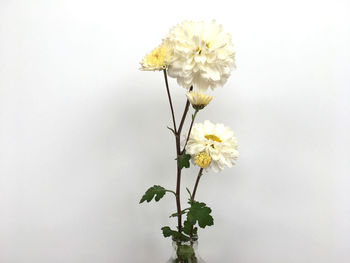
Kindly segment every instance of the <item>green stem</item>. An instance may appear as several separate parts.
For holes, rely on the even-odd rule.
[[[170,190],[165,189],[167,190],[164,191],[172,193],[175,195],[176,198],[176,193],[174,191]]]

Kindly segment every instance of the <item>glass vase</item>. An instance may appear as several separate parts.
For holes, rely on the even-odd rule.
[[[165,263],[207,263],[199,256],[198,251],[198,240],[197,236],[193,236],[190,241],[174,240],[174,238],[172,242],[173,252],[172,257]]]

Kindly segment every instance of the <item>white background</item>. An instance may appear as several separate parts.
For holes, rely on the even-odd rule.
[[[157,204],[137,204],[147,187],[156,183],[172,189],[175,183],[174,141],[166,126],[171,125],[169,108],[161,72],[140,72],[138,64],[144,54],[160,43],[170,27],[186,19],[199,20],[215,19],[232,35],[237,51],[237,68],[224,88],[215,90],[213,103],[197,117],[200,122],[206,119],[231,126],[238,138],[240,157],[236,166],[219,174],[209,173],[202,178],[197,197],[213,208],[215,226],[200,231],[200,254],[209,263],[233,262],[238,263],[350,263],[349,159],[350,107],[349,3],[345,1],[259,1],[133,1],[41,0],[22,1],[0,0],[0,263],[112,263],[165,262],[171,253],[171,241],[162,237],[160,228],[165,225],[175,225],[175,220],[167,218],[176,209],[173,197],[167,196]],[[184,105],[184,91],[171,79],[171,89],[178,116]],[[189,168],[183,175],[184,184],[192,188],[197,170]]]

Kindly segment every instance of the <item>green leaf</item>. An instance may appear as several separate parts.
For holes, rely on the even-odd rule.
[[[208,207],[207,207],[205,203],[199,203],[201,202],[194,201],[191,205],[191,206],[188,213],[187,214],[187,220],[190,224],[195,225],[197,221],[199,223],[198,224],[201,228],[205,228],[206,226],[210,226],[214,224],[213,219],[214,218],[210,215],[211,211],[212,210]]]
[[[191,230],[190,232],[192,226],[193,226],[189,221],[185,221],[184,224],[184,225],[183,229],[182,229],[185,234],[190,235]],[[197,229],[198,231],[197,227],[194,227],[193,230],[193,234],[197,235],[195,234],[197,234]]]
[[[167,127],[171,132],[172,130],[172,132],[176,137],[176,134],[173,128],[171,128],[167,126]]]
[[[161,229],[163,233],[164,238],[165,237],[169,237],[173,235],[173,232],[176,232],[172,230],[171,231],[170,227],[166,226],[167,227],[162,227]]]
[[[173,217],[177,217],[178,213],[176,212],[172,214],[168,217],[170,218]],[[181,214],[183,214],[182,212]]]
[[[172,230],[170,227],[166,226],[161,228],[164,237],[168,237],[172,236],[174,240],[175,239],[179,239],[184,241],[188,241],[190,238],[187,236],[181,233],[180,233],[177,231]]]
[[[177,217],[178,213],[176,212],[174,213],[169,216],[170,218],[173,217]],[[187,207],[186,209],[185,209],[181,211],[181,215],[185,214],[188,209]]]
[[[178,165],[180,169],[185,168],[183,167],[188,168],[190,167],[190,162],[189,162],[191,158],[191,155],[185,153],[187,152],[185,150],[177,159]]]
[[[189,199],[191,200],[192,199],[192,195],[189,189],[186,187],[186,189],[190,197]]]
[[[176,231],[174,231],[173,234],[173,238],[176,239],[184,241],[187,241],[191,239],[187,236],[183,234]]]
[[[193,229],[193,234],[197,235],[198,229],[199,228],[195,227]]]
[[[158,185],[154,185],[153,187],[149,188],[146,192],[142,197],[139,203],[141,203],[145,201],[150,202],[155,196],[154,200],[158,202],[165,194],[166,193],[166,189]]]

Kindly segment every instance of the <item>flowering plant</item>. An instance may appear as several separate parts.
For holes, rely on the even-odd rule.
[[[198,227],[202,228],[213,225],[214,221],[209,207],[204,203],[196,200],[196,193],[200,179],[204,173],[209,171],[220,172],[226,167],[232,167],[238,157],[237,142],[233,132],[228,127],[221,124],[214,124],[208,120],[203,123],[195,123],[196,115],[212,102],[213,97],[205,93],[209,88],[213,90],[224,85],[235,66],[235,53],[230,35],[222,30],[222,26],[213,21],[208,23],[200,22],[185,21],[172,28],[160,45],[144,57],[141,63],[141,70],[156,71],[163,71],[165,85],[170,106],[173,128],[168,127],[175,137],[177,167],[176,186],[175,192],[158,185],[155,185],[148,189],[142,197],[139,203],[148,202],[154,199],[157,203],[167,192],[173,194],[175,198],[177,211],[169,217],[177,217],[177,230],[166,226],[162,228],[164,237],[171,237],[176,241],[190,241],[197,235]],[[179,85],[186,89],[187,102],[178,126],[177,124],[168,82],[168,76],[176,78]],[[190,161],[194,165],[199,167],[197,178],[192,191],[186,188],[189,195],[188,207],[182,208],[180,196],[181,188],[181,176],[183,169],[190,167]],[[179,246],[177,253],[177,262],[185,262],[189,258],[194,256],[188,246]],[[188,131],[181,140],[183,127],[191,104],[193,108],[192,119]]]

